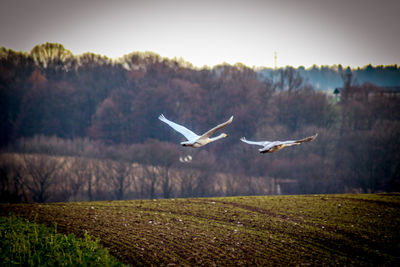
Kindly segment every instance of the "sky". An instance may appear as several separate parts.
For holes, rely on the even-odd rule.
[[[88,52],[104,55],[114,59],[133,52],[151,51],[167,58],[181,58],[197,67],[210,66],[225,63],[234,64],[239,62],[251,67],[263,67],[304,66],[341,64],[345,66],[360,67],[370,64],[375,65],[400,64],[400,0],[394,0],[243,0],[204,0],[200,1],[184,0],[68,0],[0,0],[0,45],[18,51],[29,51],[36,45],[48,42],[59,43],[76,55]]]

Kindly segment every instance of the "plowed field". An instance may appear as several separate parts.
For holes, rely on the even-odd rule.
[[[109,249],[112,254],[124,262],[135,266],[146,265],[164,266],[169,265],[223,266],[252,265],[340,265],[400,266],[400,194],[365,194],[360,195],[322,195],[210,198],[118,201],[102,202],[87,202],[35,204],[1,205],[0,214],[7,215],[12,211],[15,215],[46,224],[56,222],[58,231],[82,235],[86,231],[91,235],[100,238],[103,245]]]

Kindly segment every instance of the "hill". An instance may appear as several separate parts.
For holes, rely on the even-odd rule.
[[[153,172],[154,180],[165,180],[165,190],[159,193],[145,187],[125,196],[122,187],[120,193],[81,190],[74,185],[56,198],[48,195],[38,196],[24,185],[31,180],[32,171],[25,171],[21,179],[17,172],[24,169],[0,155],[0,168],[4,175],[0,177],[6,186],[0,188],[0,199],[7,202],[26,202],[31,198],[36,202],[83,200],[83,194],[90,200],[108,200],[115,199],[223,196],[228,195],[260,195],[259,186],[253,186],[250,177],[259,177],[270,185],[267,194],[278,190],[273,179],[291,179],[293,183],[279,183],[279,190],[286,194],[400,192],[400,156],[398,152],[400,141],[400,97],[394,87],[400,84],[400,66],[370,66],[357,70],[342,66],[322,67],[315,66],[310,69],[288,67],[277,69],[258,70],[239,63],[234,65],[223,64],[210,68],[198,69],[178,60],[165,58],[150,52],[134,52],[115,61],[92,53],[74,55],[61,44],[48,43],[35,46],[30,53],[17,52],[6,48],[0,48],[0,152],[27,154],[35,153],[56,156],[68,156],[80,158],[73,174],[59,175],[68,179],[80,177],[93,177],[97,174],[85,174],[78,166],[85,166],[87,158],[115,161],[113,170],[108,169],[106,180],[130,175],[119,175],[124,170],[115,166],[137,163],[168,168],[178,166],[187,173],[197,173],[196,181],[198,186],[192,190],[170,190],[169,177]],[[229,137],[196,151],[178,144],[186,138],[157,119],[160,114],[200,134],[234,115],[234,121],[224,130]],[[290,140],[299,139],[319,133],[315,142],[261,157],[256,149],[241,142],[243,136],[251,140]],[[228,173],[233,186],[226,195],[204,185],[218,173]],[[40,168],[40,162],[28,159],[30,168]],[[192,162],[180,162],[179,158],[191,155]],[[48,170],[53,163],[42,166]]]
[[[166,199],[94,202],[1,205],[0,215],[14,214],[40,223],[49,224],[56,222],[59,232],[73,233],[81,237],[85,232],[100,239],[102,244],[109,249],[111,253],[126,263],[134,265],[201,265],[205,266],[262,265],[373,265],[392,266],[399,265],[400,234],[398,230],[400,226],[400,194],[356,194],[331,195],[271,196],[183,199]]]

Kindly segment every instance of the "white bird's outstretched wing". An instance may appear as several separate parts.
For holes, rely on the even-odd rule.
[[[229,120],[221,124],[220,124],[213,128],[208,131],[201,136],[201,138],[207,138],[209,137],[218,130],[228,125],[232,122],[233,118],[233,116],[231,116]]]
[[[169,120],[162,114],[159,117],[160,120],[167,124],[175,130],[185,136],[188,141],[192,141],[198,139],[199,137],[199,136],[190,130],[183,126],[173,122]]]
[[[246,144],[254,145],[265,146],[270,143],[272,142],[264,141],[250,141],[248,140],[244,137],[243,136],[240,140],[243,142],[248,143]]]

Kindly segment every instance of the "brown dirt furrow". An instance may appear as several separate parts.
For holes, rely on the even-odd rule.
[[[394,230],[399,221],[393,219],[398,208],[381,208],[389,199],[382,198],[382,203],[366,202],[366,206],[361,207],[357,202],[345,203],[339,214],[336,208],[338,201],[327,202],[319,202],[320,197],[314,202],[299,196],[295,198],[288,197],[267,199],[236,198],[141,201],[131,201],[6,205],[0,205],[0,215],[8,215],[11,210],[15,215],[49,225],[55,222],[59,231],[65,233],[74,233],[80,237],[86,232],[100,239],[103,245],[108,248],[113,255],[133,266],[166,266],[170,265],[189,266],[228,266],[319,265],[375,265],[381,263],[387,266],[399,261],[395,252],[398,236]],[[370,228],[366,227],[370,214],[377,214],[373,220],[379,224]],[[331,213],[336,216],[333,220],[324,219]],[[376,229],[386,236],[376,237]],[[275,209],[282,213],[287,209],[287,214],[278,214]],[[349,223],[354,223],[356,227],[349,227]],[[370,199],[381,199],[379,195]],[[339,216],[348,216],[341,220]],[[330,196],[323,196],[330,201]]]
[[[386,201],[374,199],[357,198],[340,196],[330,195],[325,197],[324,198],[324,199],[328,199],[345,200],[354,202],[365,203],[373,204],[378,205],[383,207],[387,207],[396,208],[396,209],[400,208],[400,202],[396,202]],[[400,194],[384,194],[384,196],[400,196]],[[311,198],[316,196],[310,195],[306,195],[305,197]]]
[[[345,238],[349,240],[356,240],[372,248],[377,246],[376,242],[374,242],[368,238],[356,233],[347,231],[333,227],[313,222],[307,222],[302,219],[284,215],[274,213],[266,209],[260,207],[256,207],[248,205],[235,202],[222,201],[213,199],[214,202],[218,202],[227,205],[229,205],[272,217],[278,218],[284,221],[297,223],[300,227],[302,224],[314,227],[318,229],[323,229],[322,233],[323,232],[329,232],[342,235],[344,239]],[[298,231],[285,231],[291,234],[295,238],[302,238],[302,242],[306,242],[313,246],[318,246],[322,248],[334,251],[338,251],[338,245],[343,250],[354,251],[355,255],[364,255],[365,253],[364,248],[355,248],[346,244],[339,244],[332,240],[326,239],[326,237],[318,235],[315,235],[311,237],[306,233],[302,233]],[[372,250],[370,257],[375,258],[378,263],[380,257]]]

